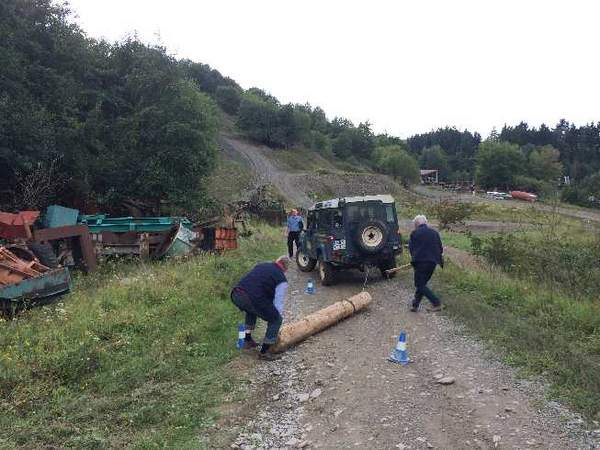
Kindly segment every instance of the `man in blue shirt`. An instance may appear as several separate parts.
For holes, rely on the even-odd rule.
[[[427,311],[440,311],[442,308],[441,302],[437,296],[426,286],[434,272],[437,265],[443,268],[443,248],[440,236],[438,232],[427,225],[427,218],[423,215],[417,215],[413,221],[415,229],[410,235],[409,246],[411,257],[411,263],[414,269],[414,282],[416,290],[414,299],[410,311],[417,312],[423,296],[429,299],[432,305]]]
[[[287,221],[287,234],[288,254],[291,259],[294,254],[294,242],[297,250],[299,243],[299,236],[304,227],[303,218],[299,214],[298,209],[293,209]]]
[[[259,346],[252,338],[251,334],[255,327],[258,316],[267,322],[267,329],[259,354],[259,358],[269,360],[279,359],[277,355],[269,352],[269,348],[276,342],[282,322],[284,301],[288,285],[285,275],[290,261],[287,256],[281,256],[275,262],[259,263],[238,282],[231,292],[231,298],[233,302],[245,315],[245,333],[244,348],[249,349]]]

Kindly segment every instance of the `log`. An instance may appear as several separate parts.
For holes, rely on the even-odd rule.
[[[280,330],[277,342],[270,350],[275,353],[279,353],[313,335],[329,327],[363,309],[370,304],[372,297],[368,292],[363,292],[354,296],[335,303],[314,313],[313,313],[298,321],[283,325]]]
[[[410,263],[391,269],[385,270],[386,274],[391,274],[412,266]]]

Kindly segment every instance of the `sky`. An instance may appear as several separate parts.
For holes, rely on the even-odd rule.
[[[208,64],[237,81],[243,88],[260,87],[283,102],[306,103],[323,108],[330,120],[336,116],[346,117],[356,124],[369,120],[375,132],[405,137],[446,126],[480,132],[485,138],[492,129],[525,121],[537,127],[542,123],[555,125],[562,117],[578,125],[600,120],[600,25],[600,2],[576,0],[565,1],[511,0],[361,0],[306,0],[302,1],[274,0],[69,0],[75,21],[92,37],[118,41],[134,33],[145,42],[163,45],[174,56]]]

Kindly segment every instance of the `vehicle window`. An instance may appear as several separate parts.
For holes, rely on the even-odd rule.
[[[317,220],[316,216],[316,212],[312,212],[308,214],[308,219],[307,229],[315,229],[316,227]]]
[[[319,214],[318,227],[321,230],[325,230],[329,229],[331,222],[331,211],[329,210],[322,210],[317,214]]]
[[[340,210],[334,210],[333,213],[333,224],[334,228],[341,228],[343,225],[343,221],[342,214]]]
[[[386,222],[394,222],[394,216],[393,208],[390,204],[388,212],[388,207],[378,202],[367,202],[361,203],[352,204],[346,207],[346,216],[348,223],[357,222],[362,222],[372,220],[378,220]]]
[[[389,223],[395,223],[395,214],[394,209],[392,205],[386,205],[386,221]]]

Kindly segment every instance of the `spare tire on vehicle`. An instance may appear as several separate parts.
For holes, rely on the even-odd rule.
[[[360,224],[357,228],[354,237],[355,242],[360,249],[365,253],[375,253],[381,250],[386,244],[388,240],[388,230],[386,226],[383,222],[376,220],[372,220]]]

